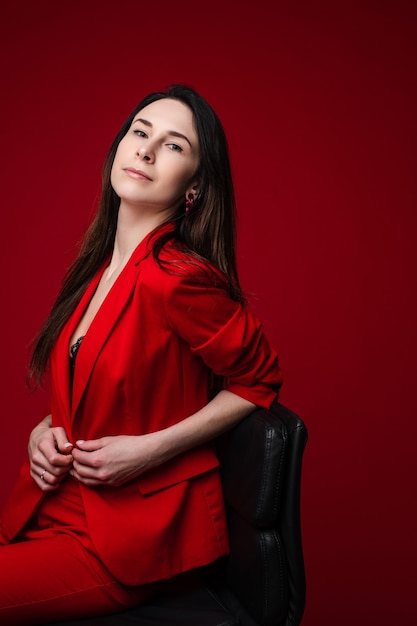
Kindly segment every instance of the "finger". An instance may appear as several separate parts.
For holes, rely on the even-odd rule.
[[[32,457],[32,461],[39,466],[44,467],[49,471],[53,471],[54,468],[58,470],[62,469],[66,469],[72,464],[72,458],[71,454],[62,454],[54,448],[46,447],[41,443],[37,451],[35,451]]]
[[[53,491],[57,489],[61,481],[55,477],[46,470],[42,470],[41,472],[31,470],[31,475],[34,480],[41,490],[45,492],[48,491]]]
[[[103,447],[104,441],[103,443],[103,439],[87,440],[82,440],[82,439],[76,441],[76,448],[88,452],[92,452],[97,450]]]
[[[58,433],[59,444],[64,451],[63,453],[58,448],[57,437],[55,436],[55,432],[51,432],[51,436],[40,441],[37,448],[39,452],[43,454],[52,465],[64,466],[71,462],[68,457],[71,453],[73,446],[68,440],[63,438],[64,429],[56,429],[62,431],[62,433]],[[35,457],[36,450],[35,449],[34,455]]]
[[[55,442],[56,449],[63,454],[67,454],[71,452],[74,446],[68,439],[67,435],[64,428],[60,427],[56,427],[52,429]]]
[[[87,486],[100,486],[104,484],[102,480],[96,475],[92,469],[87,467],[74,464],[74,465],[70,472],[71,477],[75,479],[79,482]]]
[[[31,468],[31,474],[33,478],[35,478],[36,482],[40,485],[39,480],[49,485],[56,486],[63,480],[68,473],[70,468],[65,470],[59,469],[53,467],[49,469],[48,467],[37,466],[33,465]]]
[[[96,468],[100,465],[99,458],[98,460],[97,455],[92,452],[82,451],[76,448],[75,448],[72,455],[73,461],[73,466],[78,465],[78,467],[84,466],[82,467]]]
[[[78,448],[78,442],[76,442],[77,447],[73,449],[72,455],[73,461],[78,463],[80,465],[92,468],[96,470],[102,466],[103,462],[102,455],[99,453],[102,448],[100,443],[99,445],[99,440],[95,440],[93,441],[83,442],[83,449]]]
[[[39,448],[33,455],[30,461],[31,468],[35,474],[39,474],[44,470],[45,470],[57,477],[65,476],[70,468],[73,460],[71,455],[63,455],[55,451],[49,459]]]

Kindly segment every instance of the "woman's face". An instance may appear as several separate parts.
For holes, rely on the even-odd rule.
[[[136,115],[128,132],[119,143],[111,171],[111,183],[114,190],[121,200],[121,204],[131,205],[154,211],[174,212],[189,192],[197,193],[197,181],[195,176],[199,163],[199,146],[191,110],[181,102],[173,99],[163,99],[152,103],[144,108]]]

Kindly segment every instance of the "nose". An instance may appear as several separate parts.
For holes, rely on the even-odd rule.
[[[154,160],[154,155],[152,150],[150,146],[148,145],[143,145],[137,150],[137,154],[139,158],[145,161],[149,162],[153,162]]]

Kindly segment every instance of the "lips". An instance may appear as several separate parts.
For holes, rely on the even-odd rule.
[[[153,179],[142,171],[135,168],[129,167],[125,168],[123,168],[123,170],[126,174],[132,178],[139,180],[153,181],[151,180]]]

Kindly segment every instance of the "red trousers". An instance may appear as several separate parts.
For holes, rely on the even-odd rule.
[[[58,490],[45,498],[39,510],[22,534],[13,543],[7,543],[0,535],[0,624],[27,626],[51,622],[113,613],[142,602],[152,595],[155,586],[128,587],[118,583],[100,561],[88,536],[79,486],[74,480],[68,478]]]

